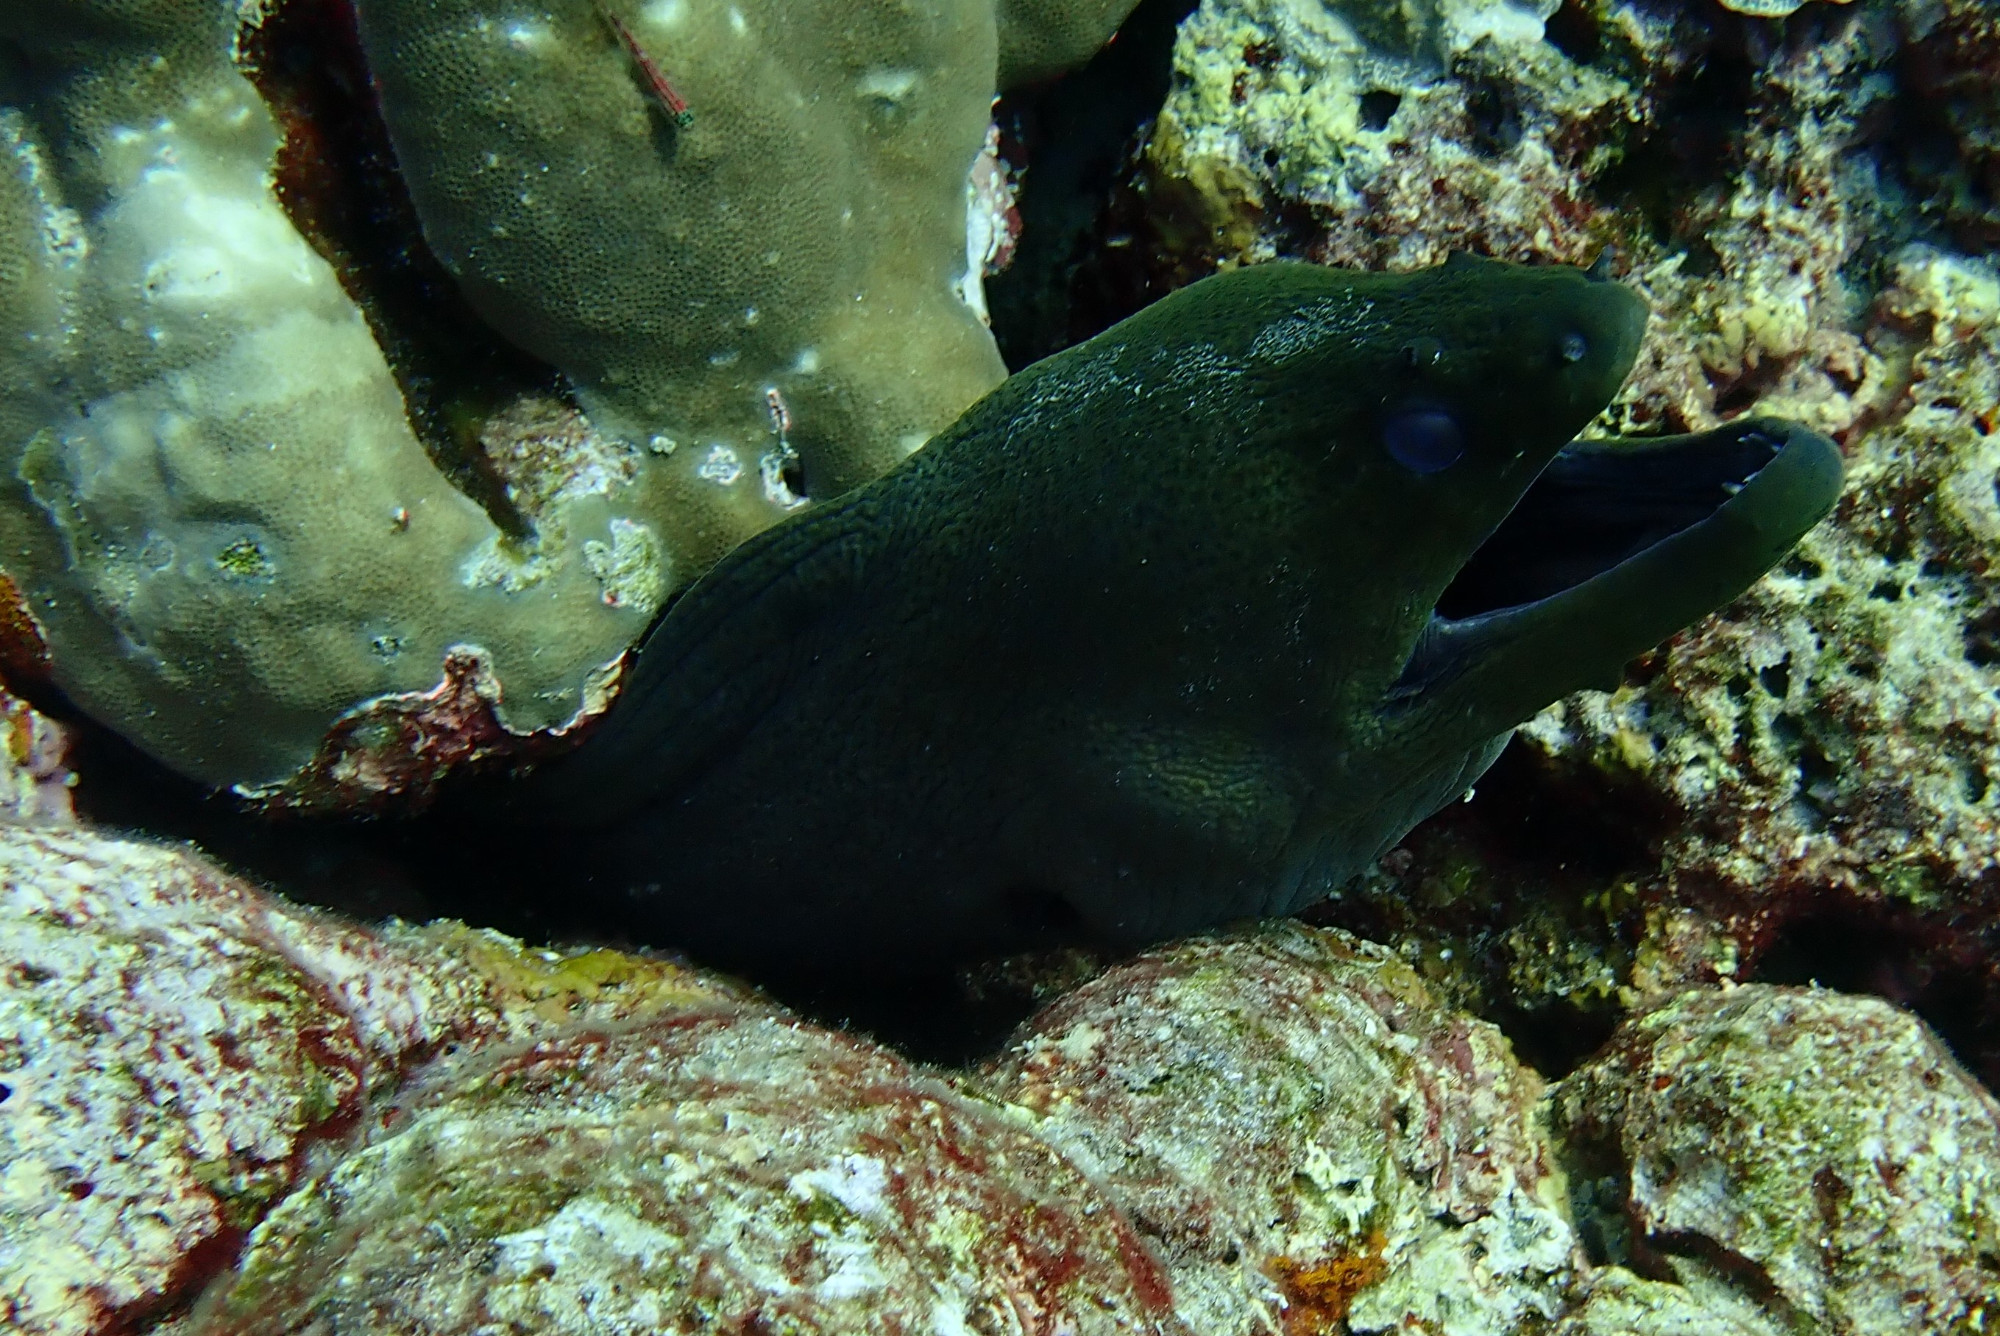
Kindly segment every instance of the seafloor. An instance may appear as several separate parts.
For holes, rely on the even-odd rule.
[[[1282,0],[938,1],[0,0],[0,1329],[36,1336],[244,1333],[1373,1333],[1752,1336],[2000,1331],[2000,523],[2000,9],[1989,0]],[[891,989],[725,978],[536,877],[572,852],[527,826],[513,848],[462,818],[494,775],[560,754],[604,715],[652,616],[745,538],[893,467],[1006,376],[1209,274],[1280,258],[1402,272],[1460,253],[1607,269],[1652,311],[1636,369],[1599,424],[1606,434],[1697,432],[1755,412],[1801,421],[1840,445],[1848,480],[1836,512],[1741,599],[1527,723],[1481,781],[1300,921],[1237,925],[1121,958],[1074,949],[976,963]]]

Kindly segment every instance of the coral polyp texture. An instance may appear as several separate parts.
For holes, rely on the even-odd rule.
[[[993,9],[977,0],[923,6],[649,3],[620,20],[595,4],[575,3],[517,15],[485,3],[360,0],[360,31],[389,132],[428,240],[483,317],[567,374],[592,422],[667,457],[643,473],[641,508],[719,513],[673,545],[680,560],[698,569],[805,494],[832,495],[887,469],[1005,374],[988,333],[955,291],[964,263],[967,174],[984,143],[996,56]],[[685,126],[664,117],[658,91],[619,38],[623,29],[689,108]],[[777,390],[792,420],[780,439],[766,395]],[[744,476],[722,488],[717,475],[733,468]]]
[[[1441,1005],[1394,952],[1337,932],[1284,926],[1188,942],[1120,964],[1038,1015],[981,1071],[942,1073],[792,1015],[735,984],[667,961],[603,950],[540,950],[456,924],[362,926],[263,894],[192,853],[49,822],[0,829],[0,1319],[24,1336],[115,1336],[344,1330],[582,1333],[715,1330],[1087,1333],[1126,1336],[1376,1333],[1779,1336],[1812,1325],[1857,1336],[1976,1329],[1991,1295],[2000,1113],[1919,1021],[1876,1000],[1785,989],[1691,990],[1628,1024],[1596,1060],[1548,1090],[1491,1026]]]
[[[286,97],[277,116],[245,73],[263,30],[310,6],[148,0],[133,4],[62,4],[9,16],[0,57],[0,566],[19,590],[52,680],[81,707],[186,775],[281,802],[358,807],[425,792],[440,772],[590,719],[610,698],[620,654],[665,599],[742,539],[799,507],[883,472],[1003,377],[967,262],[967,179],[984,145],[999,49],[991,5],[558,4],[536,10],[371,0],[356,7],[363,53],[338,116],[374,125],[373,85],[400,180],[386,202],[324,200],[345,178],[311,171],[336,133]],[[385,284],[324,220],[400,207],[406,190],[415,226],[388,247],[403,270],[425,243],[490,330],[560,371],[581,414],[533,386],[492,410],[470,388],[436,384]],[[1039,10],[1009,24],[1030,45],[1055,25],[1068,60],[1088,55],[1123,15],[1118,5]],[[257,73],[276,88],[295,64],[338,63],[344,22],[314,12],[283,32],[319,41]],[[445,425],[416,429],[402,391],[415,385]],[[480,709],[456,709],[472,681]]]

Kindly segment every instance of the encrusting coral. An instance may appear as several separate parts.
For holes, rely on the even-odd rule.
[[[468,4],[361,3],[360,28],[395,153],[426,239],[494,330],[564,371],[587,417],[528,399],[494,416],[480,436],[492,515],[459,490],[409,423],[381,307],[349,295],[367,284],[314,249],[272,189],[278,155],[312,126],[273,118],[237,50],[278,7],[214,0],[77,1],[22,12],[0,39],[0,274],[0,562],[25,600],[13,617],[43,639],[53,680],[83,708],[185,774],[287,803],[358,806],[426,788],[445,768],[589,718],[609,699],[620,654],[663,599],[736,543],[812,497],[831,496],[897,461],[1003,376],[991,339],[967,304],[967,177],[983,147],[997,63],[996,17],[984,0],[959,0],[919,14],[895,5],[608,6],[572,0],[529,16]],[[1019,41],[1076,57],[1110,33],[1125,5],[1048,6],[1008,20]]]

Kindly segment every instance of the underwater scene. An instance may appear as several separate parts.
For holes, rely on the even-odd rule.
[[[0,1332],[32,1336],[2000,1336],[2000,212],[2000,0],[0,0]]]

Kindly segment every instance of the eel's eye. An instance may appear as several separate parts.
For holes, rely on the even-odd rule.
[[[1417,474],[1431,474],[1449,467],[1465,453],[1465,443],[1462,431],[1450,414],[1438,408],[1423,407],[1403,409],[1390,416],[1383,427],[1384,444],[1389,454],[1402,466]]]
[[[1439,365],[1444,358],[1444,348],[1438,340],[1428,337],[1420,337],[1404,345],[1400,354],[1403,367],[1410,371],[1425,372]]]
[[[1568,332],[1561,338],[1559,345],[1559,355],[1564,362],[1573,364],[1582,360],[1588,354],[1588,342],[1582,334],[1575,332]]]

